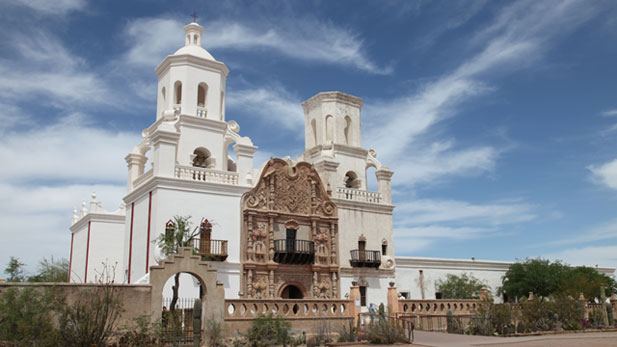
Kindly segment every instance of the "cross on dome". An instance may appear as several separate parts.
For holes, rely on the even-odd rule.
[[[191,16],[193,18],[193,22],[196,23],[198,18],[199,18],[194,10]]]

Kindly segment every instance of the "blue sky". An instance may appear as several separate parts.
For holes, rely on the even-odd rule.
[[[126,168],[124,157],[155,118],[156,64],[184,44],[182,28],[196,10],[205,29],[203,44],[208,51],[231,69],[227,82],[227,117],[241,124],[241,133],[259,146],[258,162],[273,156],[299,155],[304,147],[302,101],[321,91],[338,90],[363,98],[363,146],[375,149],[381,162],[393,169],[396,251],[398,255],[509,260],[541,256],[576,264],[617,266],[617,3],[613,1],[270,1],[225,2],[163,1],[10,0],[0,3],[0,175],[0,264],[5,265],[12,254],[34,268],[42,256],[69,257],[71,212],[95,190],[105,209],[114,210],[125,192]]]

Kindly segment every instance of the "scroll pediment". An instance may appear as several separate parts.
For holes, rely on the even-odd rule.
[[[336,217],[336,205],[329,198],[318,174],[310,163],[304,162],[298,163],[294,166],[281,159],[271,159],[266,165],[255,188],[245,194],[243,198],[243,207],[260,210],[292,214],[311,215],[318,215],[326,217]]]

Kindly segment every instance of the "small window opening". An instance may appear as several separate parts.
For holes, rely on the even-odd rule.
[[[207,168],[211,162],[210,158],[210,154],[206,149],[202,148],[199,148],[194,151],[193,166],[196,167]]]
[[[345,187],[348,188],[359,188],[360,184],[360,182],[355,173],[351,171],[350,171],[346,173],[345,180]]]
[[[346,144],[351,144],[351,118],[348,116],[346,116],[345,119],[346,126],[345,127],[344,132]]]
[[[382,246],[382,255],[386,255],[387,253],[387,243],[383,243]]]
[[[361,305],[362,307],[366,307],[367,306],[366,301],[367,303],[366,290],[366,286],[360,286],[359,289],[360,293]]]
[[[202,83],[198,86],[198,101],[197,105],[201,107],[204,107],[206,104],[207,89],[208,89],[206,84]]]
[[[440,292],[436,292],[435,294],[435,298],[438,299],[442,299],[442,293]]]
[[[176,82],[175,91],[175,103],[177,104],[181,104],[182,96],[182,86],[181,82]]]

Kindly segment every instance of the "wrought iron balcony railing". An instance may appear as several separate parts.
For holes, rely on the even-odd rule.
[[[315,251],[314,242],[303,240],[284,239],[274,240],[274,261],[285,264],[313,264]]]
[[[208,240],[204,239],[194,238],[192,246],[197,250],[197,254],[200,255],[208,260],[219,261],[225,261],[228,255],[228,249],[227,240]]]
[[[351,254],[350,265],[353,267],[357,267],[378,268],[381,264],[381,251],[364,250],[360,250],[356,249],[357,250],[350,250]]]

